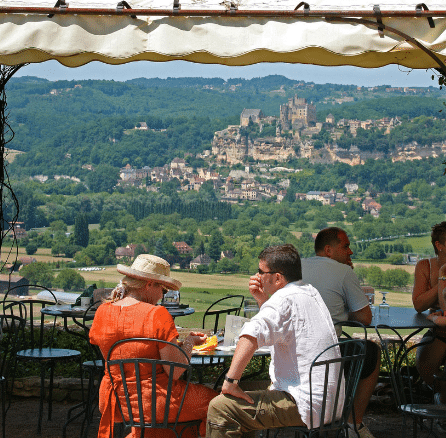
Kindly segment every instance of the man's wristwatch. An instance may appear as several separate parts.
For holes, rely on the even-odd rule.
[[[226,374],[224,379],[227,381],[227,382],[237,384],[239,383],[240,379],[233,379],[229,377]]]

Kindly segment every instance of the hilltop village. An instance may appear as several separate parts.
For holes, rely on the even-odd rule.
[[[120,170],[119,186],[134,186],[151,191],[159,191],[159,183],[163,183],[176,179],[180,182],[182,191],[194,190],[198,191],[205,182],[211,181],[215,192],[219,193],[221,200],[234,203],[246,200],[255,201],[272,198],[279,202],[283,199],[290,184],[287,174],[300,172],[302,169],[293,169],[285,166],[287,161],[298,158],[307,158],[310,162],[325,164],[341,162],[354,166],[363,164],[366,159],[376,159],[385,158],[384,153],[377,151],[362,151],[354,145],[347,150],[337,146],[336,141],[347,131],[355,138],[359,129],[368,130],[374,128],[382,129],[387,135],[401,123],[398,117],[375,120],[336,120],[330,113],[324,122],[317,122],[315,105],[296,95],[280,106],[280,117],[267,116],[259,109],[244,109],[240,116],[240,125],[229,125],[225,130],[215,132],[211,148],[196,156],[204,161],[205,167],[193,169],[188,163],[187,157],[174,159],[163,167],[151,167],[135,168],[128,164]],[[439,156],[446,152],[446,144],[440,143],[424,148],[414,142],[399,148],[391,154],[392,161],[405,161]],[[333,205],[337,202],[347,202],[346,194],[353,194],[358,190],[358,186],[354,180],[345,185],[345,193],[311,191],[307,193],[296,193],[296,199],[321,201],[325,205]],[[356,199],[363,204],[363,209],[375,216],[379,216],[380,205],[368,196]],[[313,137],[323,130],[327,131],[335,142],[316,149]],[[229,168],[229,175],[223,176],[218,172],[220,167]],[[140,130],[148,130],[147,124],[141,122],[134,128]],[[273,135],[261,135],[273,131]]]

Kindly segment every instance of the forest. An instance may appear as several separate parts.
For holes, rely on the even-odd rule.
[[[137,167],[147,166],[152,167],[165,165],[175,157],[190,153],[197,154],[210,147],[214,132],[239,123],[240,114],[244,108],[259,108],[267,115],[278,115],[281,104],[296,94],[313,102],[318,110],[318,119],[323,121],[329,111],[337,118],[356,118],[361,119],[399,116],[404,122],[389,135],[376,131],[359,130],[357,143],[361,149],[388,151],[405,142],[416,141],[423,145],[443,140],[445,129],[442,92],[432,87],[418,89],[419,96],[403,96],[399,93],[385,93],[385,85],[374,91],[358,91],[356,86],[304,83],[276,75],[251,80],[235,79],[225,82],[221,79],[188,78],[174,79],[138,79],[122,82],[92,80],[82,81],[49,81],[32,77],[12,78],[7,87],[9,122],[15,135],[8,147],[22,152],[9,167],[10,176],[17,178],[42,174],[51,177],[60,174],[78,177],[89,185],[95,186],[94,178],[83,165],[111,166],[117,170],[129,163]],[[329,106],[323,103],[326,97],[352,96],[356,100],[341,105]],[[337,141],[341,147],[348,147],[356,141],[347,135]],[[150,131],[135,131],[134,126],[145,121]],[[98,169],[101,175],[108,175],[113,171],[108,167]],[[93,191],[101,191],[105,188],[100,184]],[[322,131],[320,138],[325,139]]]
[[[51,248],[52,255],[73,258],[72,266],[114,264],[116,247],[134,244],[139,252],[149,251],[185,268],[193,256],[205,253],[213,260],[210,266],[199,269],[214,272],[252,272],[257,262],[257,255],[265,246],[287,242],[296,244],[303,257],[313,255],[313,233],[328,225],[337,225],[346,229],[351,237],[356,258],[360,260],[385,260],[398,264],[412,248],[403,237],[428,233],[432,225],[446,219],[444,157],[394,163],[390,160],[368,160],[361,166],[350,166],[344,163],[326,165],[310,163],[307,159],[288,160],[286,167],[300,170],[294,173],[283,172],[267,178],[254,178],[274,185],[285,179],[290,181],[284,200],[279,204],[275,196],[263,202],[222,203],[211,184],[204,184],[199,191],[179,191],[180,182],[156,183],[156,192],[134,187],[116,187],[119,169],[127,164],[137,167],[165,165],[175,157],[187,156],[186,160],[193,168],[208,167],[226,177],[231,169],[210,164],[194,156],[209,148],[215,131],[238,123],[242,108],[261,108],[265,114],[277,115],[281,104],[295,94],[313,100],[319,109],[318,118],[323,121],[328,112],[324,99],[331,96],[353,96],[352,102],[329,107],[329,111],[337,117],[365,119],[398,116],[403,122],[388,135],[378,131],[357,131],[362,149],[387,151],[405,142],[416,141],[423,145],[444,141],[443,94],[432,88],[419,90],[421,96],[415,97],[386,92],[383,86],[374,91],[358,91],[356,86],[322,85],[292,81],[279,75],[264,78],[224,81],[218,78],[140,79],[125,82],[101,81],[67,81],[51,82],[35,78],[13,78],[7,86],[9,121],[16,135],[8,146],[23,153],[6,167],[19,208],[12,202],[3,203],[5,217],[12,218],[17,214],[29,234],[20,242],[31,256],[39,248]],[[348,195],[348,202],[328,206],[316,201],[296,200],[296,193],[333,190],[346,194],[345,183],[358,183],[358,193]],[[363,210],[361,201],[367,195],[382,205],[378,219]],[[180,255],[171,243],[175,241],[185,241],[194,249],[192,254]],[[138,131],[133,128],[142,120],[148,124],[150,131]],[[39,174],[50,176],[44,184],[28,178]],[[232,251],[234,259],[220,259],[220,251]],[[81,180],[53,179],[56,174],[74,176]],[[345,134],[338,143],[347,147],[353,141]],[[433,249],[424,246],[417,251],[428,255]],[[85,166],[94,165],[94,173]]]

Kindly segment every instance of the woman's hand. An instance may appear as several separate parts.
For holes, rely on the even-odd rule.
[[[189,342],[192,346],[201,345],[206,342],[207,339],[207,335],[203,333],[199,332],[190,332],[190,334],[186,337],[185,341]]]
[[[446,316],[443,316],[443,312],[442,311],[439,311],[431,313],[427,316],[427,319],[432,321],[435,324],[440,327],[446,327]]]

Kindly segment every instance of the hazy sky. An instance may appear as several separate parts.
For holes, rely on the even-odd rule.
[[[157,77],[161,78],[174,77],[195,77],[246,78],[261,77],[273,74],[280,74],[292,79],[318,83],[350,84],[368,86],[387,84],[393,86],[438,86],[437,82],[431,80],[432,71],[420,70],[412,70],[394,65],[373,69],[366,69],[348,66],[338,67],[324,67],[311,65],[276,63],[262,63],[254,65],[241,67],[231,67],[219,65],[212,65],[196,64],[184,61],[174,61],[157,63],[145,61],[134,62],[118,66],[113,66],[97,62],[93,62],[82,67],[72,68],[65,67],[55,61],[49,61],[39,64],[31,64],[18,71],[14,76],[36,76],[52,80],[60,80],[103,79],[121,81],[129,79],[144,77],[149,78]]]

